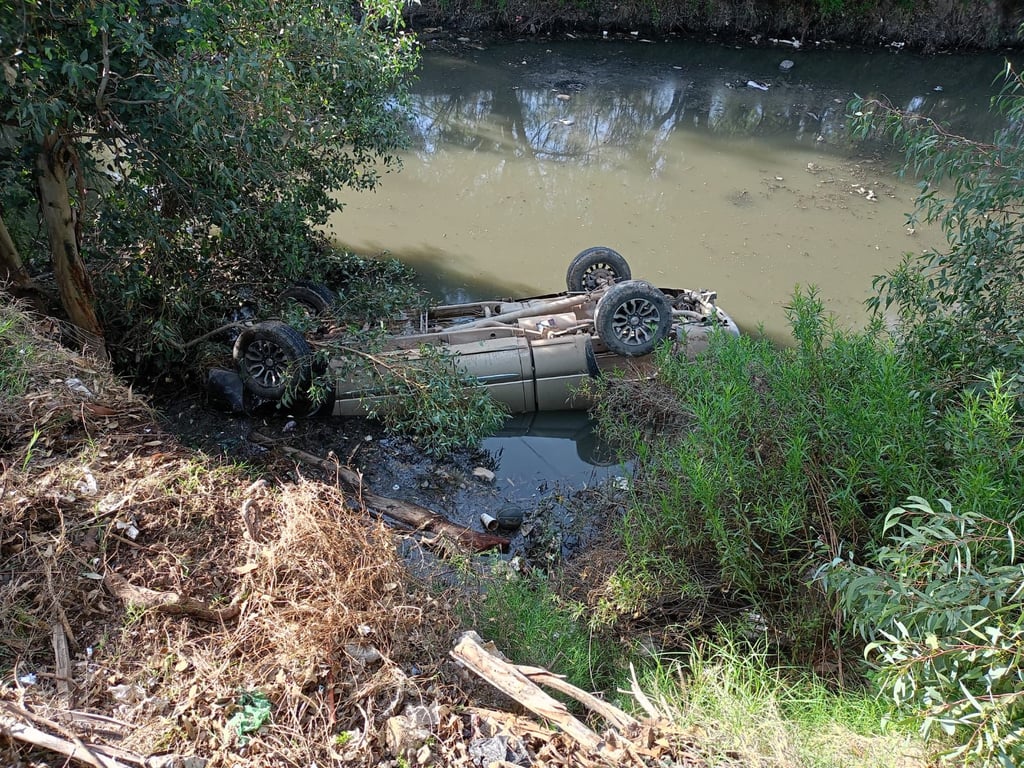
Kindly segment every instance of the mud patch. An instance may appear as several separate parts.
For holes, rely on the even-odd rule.
[[[395,499],[418,504],[472,530],[484,531],[481,517],[486,514],[502,522],[521,519],[521,525],[503,525],[497,532],[512,542],[502,558],[545,569],[562,560],[569,559],[588,545],[624,503],[627,467],[621,466],[613,450],[599,441],[583,413],[532,414],[512,419],[504,433],[486,440],[480,449],[458,451],[442,459],[431,456],[410,440],[385,434],[375,421],[359,418],[294,419],[275,411],[238,416],[211,409],[200,395],[160,406],[166,428],[194,448],[235,461],[257,464],[280,460],[248,437],[255,430],[320,457],[331,458],[361,473],[366,490]],[[413,542],[406,553],[417,561],[434,558]],[[313,467],[297,466],[289,472],[295,479],[317,473]]]

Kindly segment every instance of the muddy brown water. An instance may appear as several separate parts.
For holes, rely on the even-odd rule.
[[[546,292],[561,288],[569,259],[585,247],[605,244],[627,257],[635,275],[664,286],[716,289],[722,306],[748,331],[761,326],[775,339],[787,338],[784,308],[795,286],[814,284],[843,323],[860,324],[873,277],[894,265],[903,253],[941,247],[945,240],[935,228],[906,226],[917,189],[913,181],[896,178],[891,160],[853,155],[845,128],[846,103],[855,94],[889,97],[898,106],[952,123],[953,129],[984,137],[999,125],[986,108],[1003,59],[998,55],[924,57],[890,51],[795,50],[789,47],[739,49],[701,43],[602,40],[479,46],[469,41],[454,52],[427,50],[412,100],[411,145],[400,172],[386,175],[375,194],[342,194],[346,208],[330,222],[337,244],[364,254],[387,253],[416,266],[434,293],[448,300]]]

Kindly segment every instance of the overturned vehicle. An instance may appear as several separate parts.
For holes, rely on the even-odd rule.
[[[437,306],[380,321],[384,337],[371,354],[348,345],[344,330],[324,326],[305,334],[279,320],[268,320],[245,328],[234,342],[234,357],[245,389],[263,400],[279,400],[307,388],[315,381],[326,382],[317,399],[317,412],[338,415],[366,415],[390,396],[380,378],[352,365],[353,355],[367,359],[373,367],[390,369],[416,365],[416,361],[440,352],[469,380],[479,384],[511,413],[588,408],[591,404],[579,390],[585,380],[611,370],[625,370],[632,375],[649,375],[651,353],[668,339],[691,360],[705,348],[712,332],[739,333],[735,322],[717,305],[714,291],[662,288],[632,278],[626,259],[612,249],[597,247],[582,251],[568,266],[565,292],[517,300],[504,299]],[[305,285],[294,296],[314,312],[325,312],[336,296],[321,287]]]

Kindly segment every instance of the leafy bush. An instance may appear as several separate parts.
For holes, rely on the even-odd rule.
[[[381,421],[388,430],[410,436],[426,452],[442,457],[458,447],[476,443],[497,431],[507,418],[507,412],[475,379],[458,368],[456,359],[443,347],[423,344],[415,354],[396,365],[377,358],[372,370],[377,382],[371,390],[388,393],[387,397],[370,402],[368,415]]]
[[[717,335],[698,365],[663,350],[659,359],[659,380],[690,415],[692,424],[684,432],[654,435],[639,429],[625,435],[620,425],[640,423],[651,414],[602,412],[602,425],[618,429],[638,458],[634,500],[623,521],[625,560],[607,601],[613,609],[640,613],[673,596],[713,595],[717,604],[737,603],[751,607],[778,640],[803,653],[823,643],[831,625],[829,610],[808,583],[821,547],[837,553],[840,541],[866,543],[875,535],[875,520],[927,480],[927,404],[913,394],[920,388],[915,370],[902,362],[877,325],[864,332],[841,332],[827,318],[814,292],[797,293],[788,313],[798,347],[778,350],[766,339]]]
[[[825,580],[840,596],[842,605],[868,643],[866,654],[876,664],[878,683],[896,704],[918,717],[925,735],[937,727],[957,740],[952,757],[1009,767],[1024,763],[1024,566],[1016,547],[1024,530],[1024,510],[1002,519],[973,510],[957,510],[943,499],[938,510],[921,497],[911,497],[907,503],[890,511],[884,527],[891,541],[874,555],[872,566],[861,566],[839,559],[827,570]]]
[[[158,3],[128,0],[121,4],[71,2],[57,7],[2,3],[0,34],[8,51],[0,100],[5,119],[4,152],[0,154],[0,217],[13,212],[12,230],[23,253],[0,252],[8,266],[16,257],[38,271],[44,256],[52,258],[56,276],[68,271],[63,301],[74,323],[105,338],[118,368],[133,375],[181,368],[176,347],[218,326],[232,303],[268,300],[290,280],[312,277],[327,244],[319,229],[342,205],[335,191],[373,189],[383,171],[397,164],[395,150],[405,142],[406,114],[403,107],[408,79],[418,59],[416,43],[402,30],[401,3],[371,0],[357,4],[252,0],[228,3]],[[35,198],[44,209],[67,206],[59,224],[46,229],[52,252],[26,235],[22,212]],[[39,167],[51,168],[52,183],[43,187]],[[68,168],[73,169],[74,195],[66,194]],[[94,299],[86,272],[94,274],[98,296]],[[92,315],[97,302],[102,324]]]
[[[884,136],[892,139],[905,154],[905,169],[922,178],[915,214],[910,218],[940,223],[948,236],[948,251],[907,257],[897,269],[875,281],[880,294],[872,303],[877,311],[894,307],[904,348],[938,371],[956,389],[986,375],[993,369],[1005,370],[1015,391],[1024,392],[1024,118],[1024,80],[1008,63],[1003,73],[1004,86],[992,106],[1006,117],[1006,126],[989,142],[980,142],[953,135],[926,118],[902,112],[883,102],[857,99],[850,103],[856,133],[861,137]]]

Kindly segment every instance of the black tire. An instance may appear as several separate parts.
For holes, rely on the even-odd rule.
[[[301,394],[307,390],[312,380],[312,350],[302,335],[292,327],[280,321],[272,320],[244,329],[235,342],[233,353],[243,384],[248,391],[259,397],[270,400],[280,400],[288,390]]]
[[[322,420],[332,417],[336,398],[333,389],[324,394],[324,399],[318,404],[314,404],[307,393],[303,393],[285,410],[295,417]]]
[[[611,284],[631,280],[631,271],[624,257],[610,248],[599,246],[588,248],[581,252],[573,259],[568,268],[566,278],[567,289],[571,292],[583,292],[595,290]]]
[[[309,281],[298,281],[285,290],[282,294],[282,299],[291,299],[309,311],[314,316],[322,314],[338,301],[338,296],[335,292],[325,285]]]
[[[595,326],[597,334],[612,353],[628,357],[636,357],[648,354],[669,336],[672,323],[671,307],[667,298],[659,289],[644,281],[628,281],[614,285],[599,299],[595,313]]]

